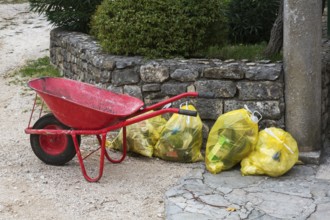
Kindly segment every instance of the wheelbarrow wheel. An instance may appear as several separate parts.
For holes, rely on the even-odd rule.
[[[31,134],[30,139],[31,146],[33,151],[38,158],[45,163],[51,165],[63,165],[68,162],[72,160],[76,153],[73,140],[70,135],[62,134],[51,135]],[[70,128],[58,121],[52,113],[49,113],[38,119],[36,123],[34,124],[33,129],[45,129],[66,130],[70,129]],[[80,135],[76,135],[77,139],[79,145],[80,145],[81,139]]]

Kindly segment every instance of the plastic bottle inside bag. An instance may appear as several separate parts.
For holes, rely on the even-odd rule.
[[[246,106],[245,109],[241,109],[228,112],[220,116],[215,123],[210,132],[209,135],[206,148],[206,168],[212,173],[218,173],[224,170],[230,169],[238,163],[252,151],[257,141],[258,133],[258,123],[262,117],[260,113],[256,111],[252,112]]]

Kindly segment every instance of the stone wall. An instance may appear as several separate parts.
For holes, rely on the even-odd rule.
[[[256,62],[228,60],[224,61],[217,59],[167,59],[147,60],[142,57],[133,56],[131,57],[110,55],[103,53],[97,43],[88,35],[80,33],[63,31],[55,28],[51,33],[50,55],[52,63],[62,71],[65,77],[91,83],[116,92],[125,93],[140,98],[148,105],[169,97],[188,91],[207,92],[213,92],[215,97],[211,99],[202,98],[190,99],[196,107],[204,123],[206,129],[212,125],[219,115],[225,112],[240,108],[247,104],[250,109],[259,111],[263,115],[263,119],[260,123],[261,127],[275,126],[285,128],[284,115],[285,111],[283,71],[281,63],[272,63],[266,59]]]
[[[329,94],[330,90],[329,91],[330,82],[330,40],[325,39],[323,40],[322,49],[322,132],[322,141],[324,142],[327,135],[328,134],[329,134],[328,130],[330,122],[329,113],[330,108],[329,110],[330,96]]]

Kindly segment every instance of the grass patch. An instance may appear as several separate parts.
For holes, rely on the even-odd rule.
[[[49,57],[45,56],[47,57],[40,58],[36,60],[30,61],[27,62],[26,66],[23,67],[18,71],[19,73],[22,77],[26,77],[35,78],[45,76],[59,77],[60,76],[60,72],[54,67],[50,64],[50,60]]]
[[[282,60],[282,54],[277,54],[271,57],[264,57],[263,52],[267,46],[265,42],[260,44],[250,45],[229,45],[222,47],[212,47],[208,48],[208,50],[204,52],[204,56],[207,58],[216,58],[224,60],[231,59],[239,60],[246,59],[253,61],[268,59],[274,62],[274,61],[278,61]]]
[[[55,77],[61,77],[60,71],[55,68],[55,67],[51,65],[49,57],[45,56],[36,60],[32,60],[27,62],[26,65],[19,69],[7,75],[8,78],[10,78],[9,85],[13,84],[15,85],[19,85],[23,86],[23,87],[20,93],[21,96],[32,96],[36,93],[35,92],[29,88],[28,89],[27,82],[32,79],[46,76]],[[39,96],[36,102],[37,106],[41,106],[42,102],[42,101]],[[51,112],[45,104],[43,111],[47,113],[47,112]],[[23,110],[23,112],[28,111],[30,110]]]
[[[16,84],[25,85],[27,81],[28,81],[33,78],[37,78],[45,76],[56,77],[60,77],[61,75],[60,71],[58,70],[50,64],[50,60],[49,57],[45,56],[36,60],[28,61],[26,65],[12,73],[6,76],[11,79],[9,83],[12,84]]]

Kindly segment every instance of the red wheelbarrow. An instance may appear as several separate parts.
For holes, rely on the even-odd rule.
[[[113,163],[120,163],[126,158],[126,126],[166,113],[175,113],[192,116],[196,116],[198,112],[173,108],[162,108],[166,105],[185,97],[212,97],[212,94],[207,93],[200,95],[196,92],[189,92],[181,94],[147,107],[140,99],[123,94],[119,94],[85,83],[63,78],[44,77],[32,80],[28,83],[29,87],[36,91],[36,96],[28,125],[24,132],[30,135],[30,141],[32,149],[36,156],[42,161],[47,164],[54,165],[62,165],[72,160],[76,154],[83,174],[87,181],[94,182],[98,181],[103,175],[104,161],[104,157]],[[120,159],[112,159],[106,149],[106,145],[107,133],[118,129],[123,128],[123,151]],[[95,135],[99,143],[99,148],[83,158],[80,149],[81,135]],[[84,160],[91,154],[99,150],[100,149],[99,171],[97,177],[92,177],[88,175],[85,167]],[[30,126],[35,109],[38,96],[44,101],[49,108],[51,112],[41,117],[43,104],[40,108],[39,118],[32,127]]]

